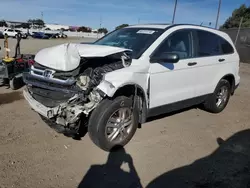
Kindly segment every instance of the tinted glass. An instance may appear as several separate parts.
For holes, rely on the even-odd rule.
[[[154,56],[159,56],[164,53],[174,53],[178,54],[180,59],[183,59],[192,57],[191,38],[191,32],[187,30],[181,30],[175,32],[166,38],[166,39],[160,46],[157,50]]]
[[[7,30],[10,32],[13,32],[13,30],[11,29]]]
[[[124,28],[115,31],[107,35],[94,43],[94,44],[112,46],[130,49],[133,50],[132,55],[135,59],[139,58],[144,51],[164,32],[164,29],[141,28],[140,28]]]
[[[198,41],[198,47],[197,51],[198,53],[198,57],[209,56],[220,55],[220,37],[212,33],[205,31],[197,31]]]
[[[221,38],[221,49],[223,54],[229,54],[234,53],[234,50],[230,43],[225,40],[226,39]]]

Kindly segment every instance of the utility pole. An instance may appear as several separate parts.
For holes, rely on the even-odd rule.
[[[177,5],[177,0],[175,0],[174,12],[173,13],[172,24],[174,24],[175,17]]]
[[[140,18],[138,18],[138,24],[140,24]]]
[[[235,41],[234,45],[235,43],[235,47],[236,46],[238,38],[242,24],[243,20],[243,16],[240,21],[239,27],[237,33]]]
[[[219,0],[218,10],[217,15],[215,27],[215,29],[217,29],[218,23],[220,12],[221,4],[221,0]]]
[[[41,20],[43,20],[43,12],[41,12]]]

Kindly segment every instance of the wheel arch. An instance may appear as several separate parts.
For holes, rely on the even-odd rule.
[[[235,76],[232,74],[228,74],[224,75],[221,79],[222,80],[223,79],[227,80],[230,84],[231,88],[231,94],[235,93],[234,92],[235,86]]]
[[[147,101],[148,101],[147,96],[144,90],[140,85],[134,83],[130,83],[125,85],[124,85],[118,88],[117,89],[112,97],[113,98],[117,98],[115,97],[121,96],[132,97],[133,101],[134,102],[138,102],[139,112],[139,123],[142,124],[146,122],[147,112],[148,107],[147,104],[148,104]]]

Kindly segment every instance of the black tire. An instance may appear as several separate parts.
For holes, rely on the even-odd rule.
[[[213,94],[207,98],[207,99],[204,104],[204,109],[209,112],[212,113],[219,113],[223,111],[227,105],[229,101],[231,94],[231,86],[228,80],[222,79],[218,84]],[[216,105],[217,101],[217,96],[221,89],[221,88],[225,88],[227,89],[227,93],[225,102],[223,102],[220,106]]]
[[[22,81],[22,77],[18,76],[17,76],[13,77],[13,78],[9,80],[9,85],[12,90],[16,90],[21,88],[24,84],[23,79]]]
[[[130,132],[125,139],[119,142],[112,142],[107,139],[105,135],[106,126],[109,119],[111,115],[122,107],[124,108],[125,107],[132,108],[132,103],[133,105],[132,99],[123,96],[119,96],[113,100],[105,99],[98,105],[92,113],[89,120],[88,127],[88,131],[90,139],[92,140],[94,144],[105,151],[110,151],[117,148],[125,146],[132,138],[133,137],[135,133],[139,123],[138,121],[139,117],[138,108],[132,109],[133,118],[132,119],[131,130]]]

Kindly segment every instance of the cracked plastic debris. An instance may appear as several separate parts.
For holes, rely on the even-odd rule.
[[[56,123],[59,124],[67,126],[67,125],[76,123],[80,118],[81,114],[83,113],[86,115],[88,115],[99,103],[102,99],[101,95],[95,90],[93,90],[88,97],[89,101],[90,102],[83,104],[85,105],[79,104],[77,104],[77,102],[78,96],[74,96],[68,103],[64,103],[60,105],[60,107],[58,111],[58,114],[56,119]]]

